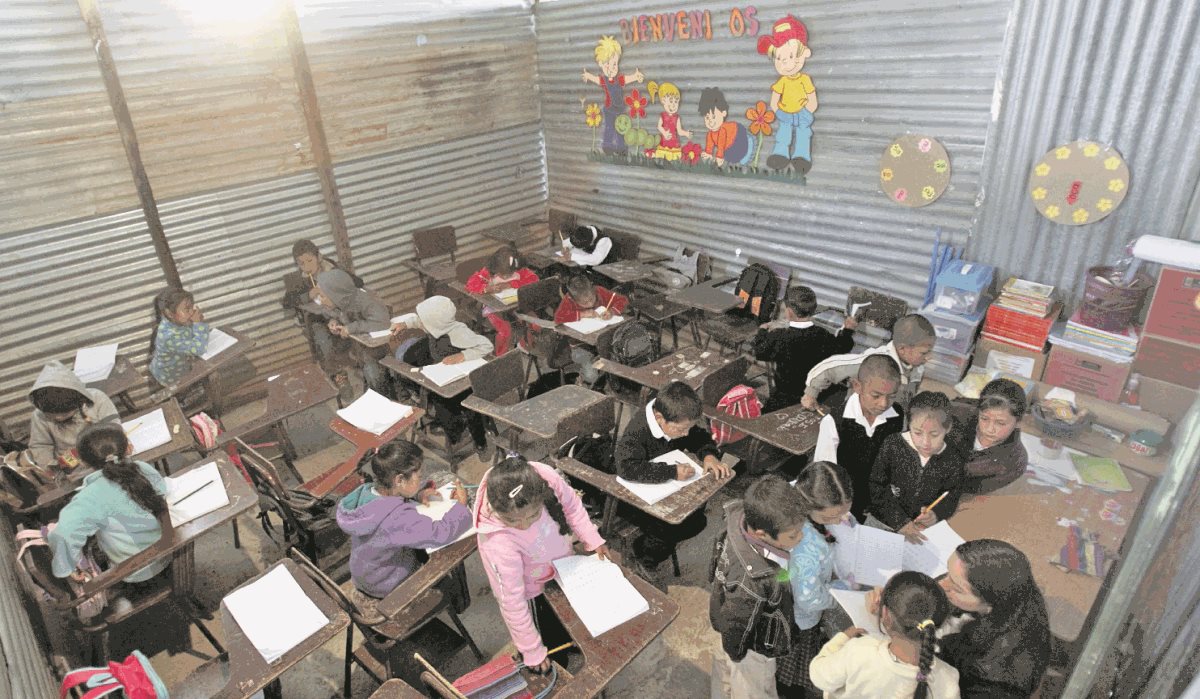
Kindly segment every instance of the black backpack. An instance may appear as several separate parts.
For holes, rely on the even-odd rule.
[[[764,264],[755,262],[744,269],[739,278],[734,293],[743,300],[742,308],[734,309],[731,313],[754,319],[758,322],[767,322],[773,318],[779,290],[779,280],[773,271]]]
[[[621,364],[632,367],[643,366],[653,361],[655,353],[655,344],[654,337],[644,324],[638,322],[630,321],[618,326],[613,335],[611,352],[614,359]]]

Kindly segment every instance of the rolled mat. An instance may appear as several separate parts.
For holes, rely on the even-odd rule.
[[[1139,259],[1191,270],[1200,270],[1200,244],[1183,240],[1146,235],[1139,238],[1133,246],[1133,255]]]

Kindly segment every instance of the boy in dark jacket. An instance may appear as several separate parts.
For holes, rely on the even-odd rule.
[[[682,382],[672,382],[663,388],[656,397],[647,404],[643,413],[634,415],[616,444],[615,455],[617,475],[629,481],[645,483],[662,483],[672,480],[686,480],[695,475],[691,465],[654,461],[659,457],[676,450],[693,453],[705,472],[719,478],[728,478],[732,471],[720,461],[721,454],[709,432],[695,424],[702,416],[701,401],[695,391]],[[669,557],[679,543],[698,535],[707,525],[702,507],[678,525],[671,525],[634,508],[628,508],[622,515],[638,526],[642,533],[634,542],[633,547],[637,562],[650,573]]]
[[[756,359],[774,363],[774,387],[763,408],[765,414],[802,402],[808,374],[814,366],[831,356],[850,352],[854,348],[853,332],[858,323],[851,317],[846,318],[842,329],[835,335],[823,328],[815,325],[811,319],[817,308],[817,299],[813,290],[806,286],[794,286],[787,290],[784,300],[785,318],[761,325],[753,341],[753,352]]]
[[[725,505],[726,530],[716,541],[711,574],[710,623],[721,636],[723,653],[714,653],[712,674],[713,696],[752,697],[777,697],[775,682],[776,659],[791,652],[793,601],[791,587],[786,574],[789,552],[803,537],[803,528],[809,513],[799,492],[779,476],[770,473],[751,485],[742,501],[732,501]]]
[[[295,242],[292,248],[292,255],[298,270],[284,276],[285,294],[281,302],[284,308],[291,310],[304,310],[305,333],[311,338],[318,360],[326,371],[332,373],[338,368],[333,358],[338,353],[347,353],[350,340],[332,335],[327,326],[331,313],[322,309],[317,302],[319,294],[316,279],[321,273],[341,268],[332,259],[322,256],[316,245],[310,240],[302,239]],[[355,287],[364,288],[363,279],[348,272]]]

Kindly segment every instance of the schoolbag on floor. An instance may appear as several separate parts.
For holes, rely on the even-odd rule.
[[[743,305],[731,312],[737,315],[752,317],[761,322],[766,322],[772,319],[778,298],[779,282],[778,278],[772,270],[764,264],[756,262],[749,265],[742,272],[738,280],[734,294],[742,299]]]
[[[731,388],[720,400],[717,404],[717,409],[723,413],[742,418],[758,418],[761,414],[762,404],[753,388],[742,383]],[[721,446],[739,441],[745,437],[745,433],[735,430],[729,425],[713,419],[711,423],[711,430],[716,446]]]
[[[79,699],[97,699],[101,697],[112,699],[169,699],[168,691],[165,684],[154,670],[148,659],[139,651],[135,650],[122,662],[110,661],[106,667],[88,667],[72,670],[65,675],[60,687],[60,698],[71,696],[72,690],[80,690]]]
[[[48,536],[57,524],[52,522],[37,529],[18,529],[15,534],[15,541],[17,545],[16,560],[20,560],[29,547],[49,547]],[[86,622],[100,615],[108,603],[108,590],[102,590],[93,594],[75,607],[75,613],[80,620]],[[90,552],[85,548],[76,567],[90,579],[102,574],[102,570]],[[32,572],[28,578],[45,600],[54,600],[55,596],[44,586]],[[82,593],[83,584],[72,577],[68,577],[64,579],[68,587],[77,595]]]
[[[613,335],[611,349],[613,359],[626,366],[635,367],[643,366],[653,361],[655,352],[655,344],[653,336],[644,324],[630,320],[618,326]]]

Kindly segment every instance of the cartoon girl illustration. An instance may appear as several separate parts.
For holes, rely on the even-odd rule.
[[[681,94],[677,86],[668,82],[658,87],[658,96],[664,110],[660,115],[658,123],[658,131],[661,137],[661,141],[657,147],[646,151],[647,156],[675,162],[681,158],[681,147],[680,136],[691,139],[693,133],[685,129],[681,122],[681,118],[678,112],[681,100]]]

